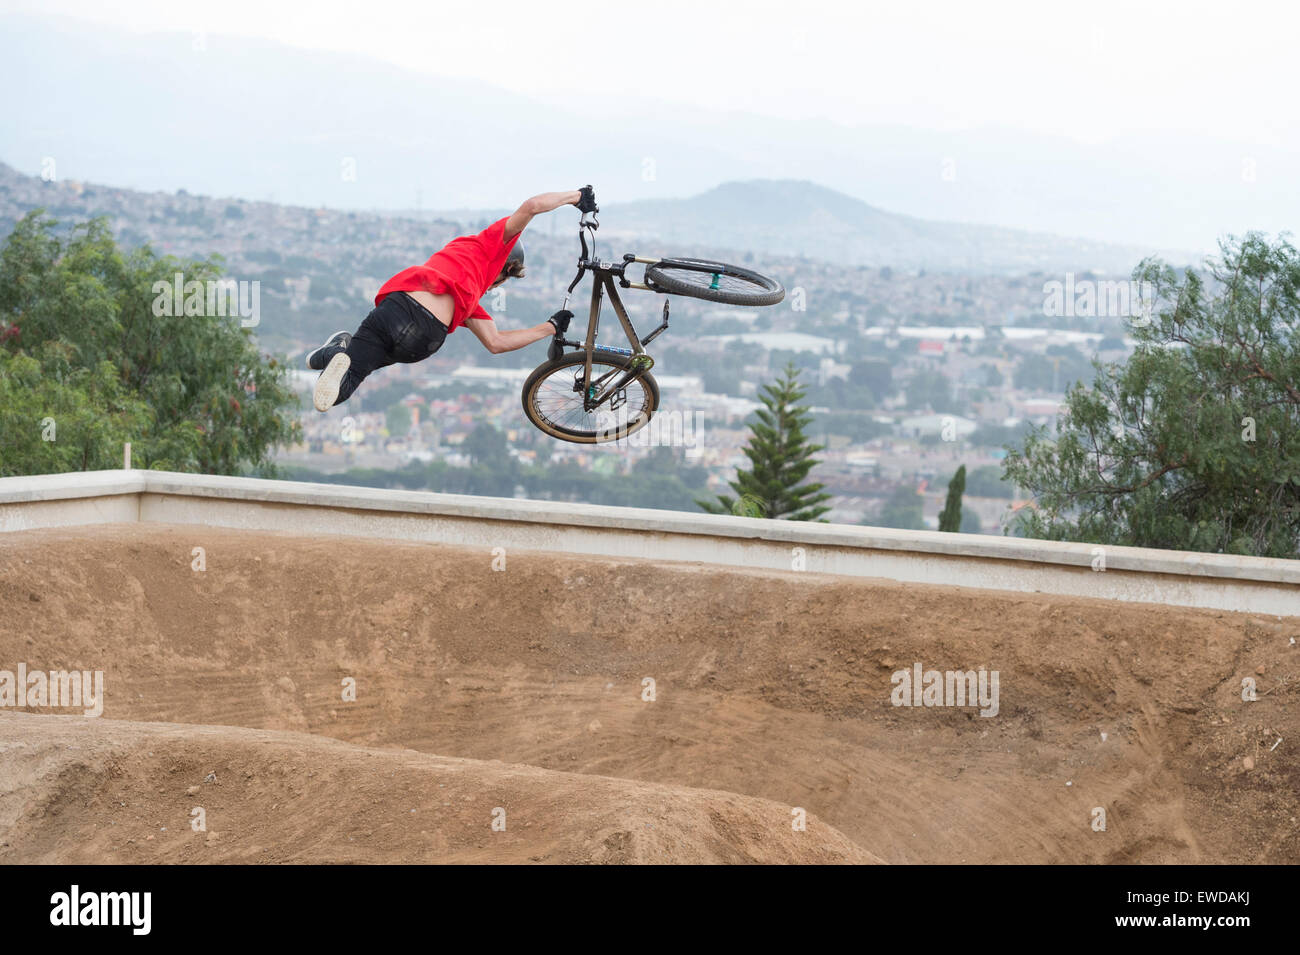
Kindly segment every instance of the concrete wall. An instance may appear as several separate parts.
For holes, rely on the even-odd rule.
[[[662,511],[144,471],[107,471],[0,479],[0,532],[86,524],[144,521],[281,531],[305,535],[340,535],[446,543],[472,547],[541,550],[884,578],[898,581],[1101,598],[1282,615],[1300,615],[1300,561],[1075,544],[1000,537],[778,521]]]

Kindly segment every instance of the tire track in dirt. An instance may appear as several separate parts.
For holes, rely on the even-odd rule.
[[[898,862],[1300,861],[1298,765],[1289,742],[1269,751],[1273,738],[1300,739],[1291,672],[1300,670],[1290,636],[1300,636],[1300,620],[796,574],[529,553],[510,554],[506,572],[493,573],[490,553],[406,543],[316,539],[200,527],[130,525],[11,534],[0,537],[0,667],[103,668],[109,680],[105,716],[120,720],[217,725],[303,733],[353,744],[536,767],[554,772],[731,792],[807,809],[883,860]],[[992,719],[968,710],[892,707],[890,674],[917,661],[937,669],[999,669],[1002,711]],[[1272,691],[1249,706],[1239,700],[1240,679],[1250,674]],[[206,549],[207,571],[190,570],[194,546]],[[344,677],[356,679],[357,701],[339,699]],[[1090,828],[1096,806],[1108,813],[1105,833]],[[646,677],[655,680],[656,700],[641,700]]]

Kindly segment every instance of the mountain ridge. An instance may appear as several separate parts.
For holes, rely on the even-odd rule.
[[[759,253],[802,256],[842,265],[991,273],[1085,270],[1127,274],[1147,255],[1157,255],[1182,266],[1199,260],[1191,251],[1118,244],[998,226],[929,220],[892,212],[809,179],[758,179],[727,181],[694,196],[602,203],[603,235],[639,240],[649,239],[698,246],[713,245]],[[476,219],[500,217],[502,210],[443,210],[437,214],[445,218],[456,214]]]
[[[936,222],[890,212],[823,185],[806,180],[754,179],[724,183],[691,197],[603,204],[603,237],[638,243],[659,242],[698,248],[730,249],[752,254],[804,257],[832,265],[991,274],[1080,271],[1127,275],[1145,255],[1158,254],[1184,265],[1191,261],[1190,255],[989,226]],[[509,213],[502,209],[416,210],[345,210],[162,190],[139,190],[68,179],[77,200],[85,198],[83,215],[95,214],[91,196],[120,211],[135,197],[185,197],[209,203],[225,202],[234,207],[270,207],[301,212],[317,210],[355,218],[450,224],[466,229]],[[27,196],[41,182],[0,161],[0,187],[10,196]],[[39,205],[30,198],[17,198],[10,214]],[[684,254],[668,245],[641,254]],[[68,200],[69,193],[62,190],[51,195]]]

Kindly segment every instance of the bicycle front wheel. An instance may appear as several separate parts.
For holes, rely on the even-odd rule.
[[[621,439],[645,426],[658,408],[660,397],[657,381],[647,372],[630,382],[615,396],[617,402],[607,401],[594,410],[588,411],[584,406],[585,383],[584,352],[569,353],[561,359],[538,367],[525,382],[522,394],[523,409],[530,422],[545,433],[559,439],[576,443],[604,443]],[[592,382],[600,392],[617,382],[629,367],[630,358],[618,354],[598,353],[592,358]]]
[[[656,291],[683,295],[726,304],[754,306],[774,305],[784,300],[785,290],[779,281],[749,269],[715,261],[687,258],[668,258],[646,268],[645,283]]]

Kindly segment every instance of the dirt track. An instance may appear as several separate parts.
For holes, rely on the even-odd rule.
[[[1300,727],[1295,686],[1300,664],[1300,620],[827,577],[522,553],[494,573],[491,553],[413,544],[326,540],[183,526],[132,525],[0,535],[0,669],[104,669],[107,695],[102,720],[0,711],[0,861],[485,861],[1300,862]],[[971,709],[891,706],[891,674],[918,662],[941,671],[985,667],[1000,671],[1000,714],[985,719]],[[189,810],[205,807],[208,833],[191,832]],[[809,811],[807,832],[792,830],[792,806]],[[1241,701],[1241,680],[1257,680],[1259,701]],[[341,701],[342,680],[356,679],[357,701]],[[1106,832],[1092,831],[1093,807],[1106,809]],[[191,570],[193,547],[206,549],[206,571]],[[507,810],[506,832],[491,831],[496,806]],[[642,700],[645,677],[655,680],[655,701]]]

